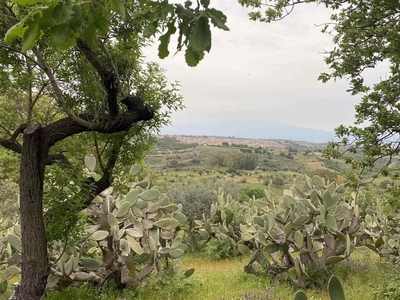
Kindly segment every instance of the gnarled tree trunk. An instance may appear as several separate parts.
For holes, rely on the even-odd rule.
[[[40,299],[44,292],[47,283],[48,269],[47,245],[43,215],[43,207],[42,203],[45,163],[47,158],[48,152],[42,138],[43,129],[39,124],[26,129],[23,135],[23,142],[20,171],[21,176],[20,181],[20,210],[22,237],[22,260],[21,264],[22,272],[21,282],[16,289],[13,299],[34,300]]]

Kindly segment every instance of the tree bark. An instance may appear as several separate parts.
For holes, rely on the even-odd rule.
[[[44,293],[47,282],[49,271],[47,252],[47,243],[43,218],[43,211],[42,202],[45,164],[49,150],[43,142],[43,128],[39,125],[34,125],[25,130],[23,137],[23,142],[20,171],[21,176],[20,181],[20,211],[22,238],[22,259],[21,263],[22,275],[20,284],[17,287],[13,299],[24,300],[39,300]]]

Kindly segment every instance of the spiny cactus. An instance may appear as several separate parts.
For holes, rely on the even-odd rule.
[[[186,217],[181,211],[182,207],[171,202],[169,198],[163,195],[156,189],[151,187],[151,179],[132,184],[130,191],[125,195],[114,196],[111,189],[96,197],[91,204],[85,211],[89,220],[93,224],[86,228],[86,234],[75,245],[65,245],[60,241],[53,242],[49,251],[49,258],[51,266],[47,286],[48,290],[77,284],[87,281],[97,282],[100,286],[106,281],[113,277],[122,287],[126,285],[135,287],[155,270],[159,273],[163,270],[162,260],[174,267],[177,274],[181,274],[182,264],[180,260],[188,246],[182,242],[184,232],[178,228],[186,222]],[[8,280],[21,272],[19,268],[21,245],[20,238],[21,234],[20,225],[15,225],[13,229],[0,243],[0,252],[2,260],[6,260],[9,266],[3,276],[4,280]],[[94,163],[93,158],[89,156],[85,161],[90,171]],[[131,175],[135,176],[140,170],[139,165],[131,168]],[[192,269],[186,271],[182,276],[187,277],[194,273]],[[6,283],[2,282],[0,287]]]
[[[345,298],[342,286],[339,280],[335,275],[331,276],[328,283],[328,287],[327,287],[330,300],[345,300]],[[294,295],[294,300],[306,300],[308,299],[306,295],[303,291],[299,291]]]
[[[389,246],[389,240],[385,234],[385,217],[373,206],[372,195],[368,192],[346,193],[346,186],[327,182],[322,178],[318,176],[309,177],[304,174],[296,178],[293,187],[289,190],[284,190],[282,199],[273,199],[266,189],[264,199],[251,199],[245,203],[240,203],[219,191],[217,199],[211,206],[211,218],[195,222],[205,243],[212,235],[222,242],[229,240],[236,244],[238,253],[251,256],[250,262],[245,268],[246,272],[257,273],[262,268],[271,273],[276,273],[288,270],[289,276],[299,287],[304,286],[304,281],[307,276],[307,268],[312,265],[322,265],[327,268],[349,257],[354,250],[366,251],[373,246],[369,242],[374,241],[373,247],[380,246],[385,247],[384,240]]]

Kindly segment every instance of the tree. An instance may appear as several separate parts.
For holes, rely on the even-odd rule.
[[[323,82],[333,79],[346,78],[350,85],[348,91],[353,95],[361,95],[361,102],[355,106],[356,112],[356,120],[353,126],[339,126],[336,130],[336,134],[342,141],[330,143],[324,153],[329,157],[343,159],[357,169],[364,170],[373,167],[379,162],[381,171],[390,172],[396,176],[400,175],[397,164],[392,164],[393,160],[400,152],[399,126],[400,120],[400,90],[399,86],[400,78],[400,54],[398,50],[400,43],[400,5],[399,1],[385,0],[305,0],[301,1],[287,0],[281,0],[265,2],[258,0],[254,1],[238,0],[243,5],[255,8],[250,14],[250,19],[268,22],[283,19],[294,10],[295,6],[301,3],[316,3],[327,7],[333,10],[330,22],[324,25],[323,31],[333,35],[334,49],[327,54],[325,61],[330,69],[330,73],[322,73],[319,78]],[[383,63],[387,63],[389,72],[386,78],[369,86],[363,78],[367,70],[374,68]],[[260,10],[267,5],[265,13]],[[355,155],[355,153],[362,153],[363,155]]]
[[[16,109],[15,114],[20,116],[6,121],[14,126],[13,132],[7,129],[0,139],[0,145],[20,155],[20,211],[22,235],[22,277],[12,299],[40,299],[44,292],[49,272],[43,206],[44,185],[47,166],[57,164],[66,168],[73,168],[73,153],[66,155],[65,150],[69,149],[68,141],[80,142],[82,146],[90,140],[99,162],[101,177],[96,179],[89,176],[81,185],[81,193],[84,200],[77,205],[67,205],[64,210],[81,209],[87,206],[93,198],[112,183],[113,172],[121,156],[136,155],[129,145],[136,144],[135,150],[142,150],[151,129],[156,129],[168,120],[169,111],[180,107],[180,99],[176,92],[176,86],[168,88],[161,71],[154,64],[141,68],[139,52],[146,39],[161,31],[159,51],[160,58],[169,55],[168,46],[171,35],[178,29],[178,51],[186,47],[185,56],[188,65],[195,66],[211,48],[210,21],[214,26],[227,30],[225,25],[226,17],[219,11],[209,7],[209,1],[203,0],[194,8],[188,1],[184,6],[163,1],[113,1],[0,0],[0,31],[5,40],[0,42],[1,88],[6,102],[25,103],[26,110]],[[54,114],[47,114],[39,104],[47,101],[56,110]],[[39,115],[50,117],[42,119],[34,114],[35,108],[39,108]]]

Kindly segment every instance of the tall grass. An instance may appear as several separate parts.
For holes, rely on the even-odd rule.
[[[270,276],[257,276],[243,273],[243,266],[247,263],[247,258],[242,258],[213,261],[200,256],[192,254],[184,259],[184,268],[195,268],[196,272],[192,277],[182,280],[167,278],[159,279],[148,285],[144,285],[135,290],[126,289],[120,293],[110,290],[106,290],[101,294],[87,287],[71,288],[61,292],[49,292],[46,299],[52,300],[73,299],[91,300],[96,299],[109,300],[113,299],[168,300],[206,300],[239,299],[254,300],[258,299],[271,300],[291,300],[297,289],[292,285],[285,274],[274,277]],[[392,275],[393,267],[387,262],[371,254],[369,255],[359,255],[352,260],[335,266],[334,273],[342,280],[347,300],[364,300],[373,299],[373,292],[377,286],[388,280]],[[313,289],[306,290],[309,299],[318,300],[329,300],[327,292],[323,289]]]

